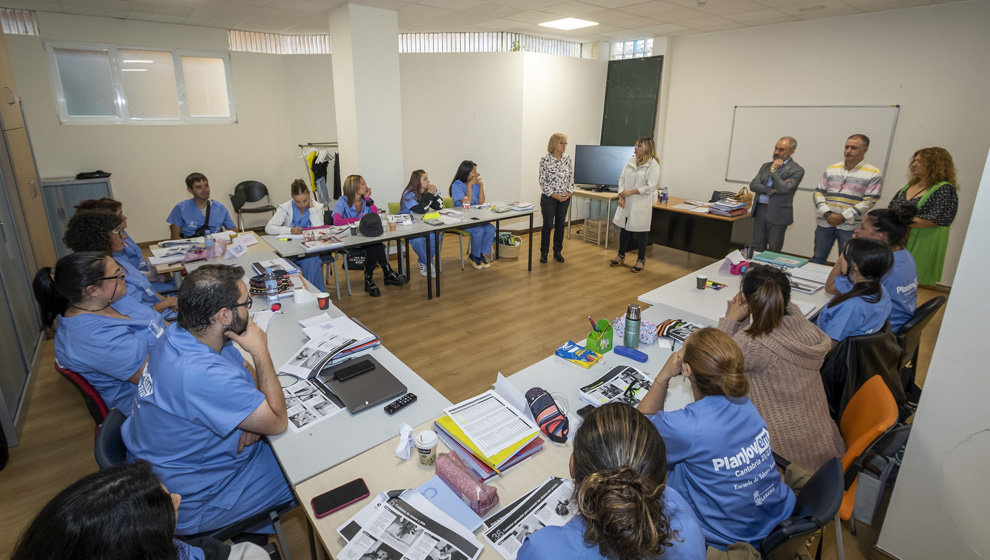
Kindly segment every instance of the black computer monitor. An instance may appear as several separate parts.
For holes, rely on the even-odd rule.
[[[574,180],[576,184],[593,185],[603,189],[610,187],[616,187],[623,168],[630,157],[634,155],[634,148],[630,146],[613,146],[577,145],[575,149],[575,159]]]

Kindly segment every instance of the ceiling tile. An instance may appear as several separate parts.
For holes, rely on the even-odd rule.
[[[837,0],[805,0],[802,4],[791,6],[783,6],[779,8],[781,12],[804,19],[812,19],[837,16],[858,13],[856,9]]]
[[[751,11],[727,15],[726,18],[735,21],[749,25],[761,25],[797,21],[799,18],[784,13],[770,8],[766,8]]]
[[[128,19],[151,22],[181,24],[187,23],[187,17],[185,16],[172,15],[153,13],[131,11],[128,15]]]
[[[872,12],[904,8],[909,7],[927,5],[933,3],[929,0],[897,0],[893,2],[889,0],[879,0],[853,1],[847,0],[847,3],[851,5],[861,12]]]
[[[509,19],[515,21],[537,25],[551,20],[559,19],[556,14],[534,10],[528,11],[506,17],[505,19]]]
[[[151,2],[138,2],[132,1],[127,3],[130,13],[129,17],[136,19],[143,19],[139,14],[149,15],[154,14],[162,15],[181,16],[185,17],[192,13],[193,7],[190,5],[181,5]]]
[[[567,17],[574,17],[584,19],[582,16],[597,11],[601,11],[601,7],[585,3],[572,0],[541,8],[541,10]]]
[[[560,0],[496,0],[497,3],[506,5],[526,8],[528,10],[537,10],[550,5],[560,3]]]
[[[504,19],[491,19],[478,24],[479,27],[489,31],[515,31],[523,27],[527,26],[527,24],[521,22]]]
[[[722,16],[730,14],[755,10],[764,8],[764,6],[751,0],[708,0],[706,5],[697,9],[704,13],[716,16]]]
[[[582,0],[587,3],[606,8],[619,8],[643,2],[640,0]]]
[[[724,18],[718,17],[709,17],[699,19],[684,21],[678,24],[682,26],[696,31],[707,32],[723,30],[736,28],[745,26],[744,24]]]
[[[420,4],[432,7],[456,11],[463,10],[474,7],[480,6],[486,3],[482,0],[417,0],[417,3]]]
[[[586,18],[600,23],[616,25],[620,27],[638,27],[644,25],[644,21],[650,24],[650,18],[631,14],[618,10],[604,10],[587,14]]]

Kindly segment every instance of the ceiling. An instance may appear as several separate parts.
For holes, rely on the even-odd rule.
[[[400,32],[469,31],[510,31],[580,41],[609,41],[652,36],[674,36],[935,4],[954,0],[709,0],[701,7],[696,0],[351,0],[352,3],[396,10]],[[84,15],[288,34],[321,34],[329,32],[329,14],[347,0],[0,0],[3,7],[77,15]],[[561,31],[540,27],[536,24],[564,17],[573,17],[600,22],[598,26],[572,31]]]

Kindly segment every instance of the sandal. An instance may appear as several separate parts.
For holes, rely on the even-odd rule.
[[[609,263],[611,267],[617,267],[623,264],[625,256],[625,255],[618,256],[618,254],[614,259],[610,260]]]
[[[637,260],[635,266],[630,270],[634,273],[637,273],[642,271],[644,269],[645,261],[646,260]]]

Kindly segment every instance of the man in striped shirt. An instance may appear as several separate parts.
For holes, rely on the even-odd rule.
[[[817,224],[814,241],[814,255],[810,262],[825,264],[834,243],[838,241],[840,249],[851,238],[854,231],[860,224],[864,215],[874,206],[880,195],[882,187],[882,177],[878,168],[863,161],[869,146],[869,138],[863,134],[855,134],[847,138],[844,149],[844,161],[831,165],[825,170],[819,185],[814,191],[813,199],[816,206]]]

